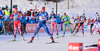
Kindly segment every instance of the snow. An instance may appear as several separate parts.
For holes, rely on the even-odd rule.
[[[95,18],[95,16],[94,16],[96,12],[99,12],[100,14],[100,8],[99,10],[100,6],[100,3],[99,5],[100,1],[100,0],[69,0],[69,9],[67,9],[67,0],[65,0],[63,1],[58,3],[58,14],[63,15],[64,12],[68,13],[66,14],[69,15],[70,19],[72,16],[76,17],[78,13],[79,16],[83,14],[81,13],[85,13],[87,20],[90,16],[91,19],[91,16],[94,20]],[[37,4],[37,8],[38,8],[40,12],[41,8],[42,7],[44,7],[42,6],[46,7],[46,11],[50,14],[52,10],[53,7],[54,9],[55,14],[56,12],[56,3],[49,1],[51,2],[48,2],[48,4],[44,5],[44,3],[47,3],[47,2],[41,1],[42,0],[36,1],[32,1],[32,4],[30,4],[30,1],[24,0],[13,0],[13,5],[18,5],[18,10],[21,10],[23,13],[30,9],[35,9],[35,5]],[[1,8],[3,5],[5,8],[5,5],[8,5],[10,9],[10,0],[2,0],[4,1],[1,0],[0,4]],[[72,19],[71,22],[73,22]],[[75,7],[72,7],[73,6]]]
[[[71,35],[70,32],[66,32],[66,36],[63,38],[56,39],[54,40],[60,43],[50,44],[46,44],[46,42],[50,42],[51,40],[47,34],[45,33],[39,33],[39,42],[36,36],[35,39],[32,44],[27,44],[31,38],[33,34],[24,34],[24,36],[26,40],[27,41],[23,41],[20,35],[17,35],[17,40],[19,41],[13,42],[6,42],[13,39],[13,35],[0,35],[0,51],[68,51],[68,43],[71,42],[76,42],[83,43],[83,48],[85,49],[89,49],[85,47],[87,45],[96,44],[98,43],[98,39],[100,39],[100,36],[94,32],[95,33],[91,36],[89,32],[89,29],[85,29],[85,35],[86,36],[82,37],[81,31],[77,34],[79,37],[74,36],[76,37],[69,36]],[[70,18],[74,15],[76,18],[76,14],[80,15],[84,12],[85,13],[87,18],[91,17],[94,18],[95,12],[99,12],[100,14],[100,0],[70,0],[70,9],[67,9],[67,0],[66,0],[62,2],[59,2],[58,5],[58,14],[64,15],[63,14],[65,11],[70,17]],[[16,4],[18,5],[18,9],[22,11],[23,12],[24,12],[29,9],[33,9],[35,8],[35,4],[37,4],[38,9],[41,10],[41,7],[45,6],[46,8],[46,10],[50,15],[52,8],[56,8],[56,4],[52,2],[48,2],[50,3],[46,5],[43,4],[45,3],[40,1],[42,0],[36,1],[31,2],[34,4],[30,4],[29,0],[27,3],[27,0],[13,0],[13,5]],[[0,0],[0,5],[1,7],[7,5],[8,5],[10,9],[10,0]],[[62,36],[63,34],[63,32],[59,32],[59,36]],[[54,38],[56,38],[56,34],[54,31]],[[74,3],[74,7],[72,8],[73,3]],[[56,12],[56,9],[53,10]],[[84,9],[85,11],[85,12],[83,11]]]
[[[55,51],[68,51],[68,43],[72,42],[70,43],[77,43],[75,42],[82,43],[83,43],[83,48],[85,49],[89,49],[85,47],[86,45],[97,44],[98,42],[98,40],[100,37],[98,34],[95,34],[95,31],[93,35],[90,35],[89,31],[85,31],[85,36],[83,37],[81,33],[81,30],[77,35],[80,37],[73,36],[69,36],[71,35],[69,31],[67,32],[66,33],[65,37],[60,37],[64,34],[61,34],[64,32],[59,32],[59,34],[60,38],[56,39],[55,39],[56,37],[56,32],[54,32],[54,37],[55,41],[59,43],[51,44],[46,44],[46,42],[51,42],[51,40],[47,34],[45,33],[38,33],[39,35],[39,40],[38,42],[37,35],[35,38],[33,42],[34,43],[28,44],[27,41],[28,43],[31,38],[33,34],[24,34],[24,38],[27,40],[25,41],[24,42],[19,34],[17,34],[17,41],[15,42],[6,42],[12,40],[13,39],[13,35],[0,35],[0,50],[5,51],[52,51],[50,50]]]

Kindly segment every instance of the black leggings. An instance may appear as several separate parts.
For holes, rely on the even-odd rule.
[[[90,34],[92,31],[92,26],[95,24],[91,24],[90,27]]]

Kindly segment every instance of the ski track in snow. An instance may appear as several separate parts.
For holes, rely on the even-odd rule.
[[[0,35],[0,50],[5,51],[52,51],[50,50],[55,51],[68,51],[68,43],[72,42],[70,43],[77,43],[75,42],[82,43],[83,43],[83,48],[85,49],[89,49],[84,47],[87,45],[96,44],[98,43],[98,40],[100,37],[98,34],[96,34],[95,30],[93,35],[89,35],[91,34],[87,31],[85,31],[85,36],[83,37],[81,32],[80,30],[78,34],[76,34],[80,37],[73,36],[69,36],[72,35],[69,31],[67,32],[66,30],[66,34],[65,37],[60,37],[62,38],[55,39],[56,37],[56,32],[54,32],[54,36],[53,36],[56,42],[57,42],[59,43],[50,44],[46,44],[46,42],[51,42],[51,40],[47,34],[45,33],[39,33],[39,40],[38,42],[37,35],[35,38],[33,42],[34,43],[28,44],[27,41],[28,43],[31,38],[33,34],[24,34],[24,39],[25,37],[26,41],[23,41],[20,35],[17,34],[17,39],[16,37],[17,41],[13,42],[6,42],[12,40],[13,39],[13,35]],[[59,32],[59,36],[62,36],[63,34],[63,32]]]

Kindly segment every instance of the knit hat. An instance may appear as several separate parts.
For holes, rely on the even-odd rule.
[[[42,7],[42,10],[45,10],[45,7]]]

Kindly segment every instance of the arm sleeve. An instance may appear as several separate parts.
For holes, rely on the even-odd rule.
[[[63,22],[64,17],[62,17],[61,20]]]
[[[86,18],[85,16],[85,20],[86,22]]]
[[[74,19],[73,21],[74,23],[76,19]]]
[[[15,14],[12,14],[10,18],[11,19],[13,19],[13,15]]]
[[[67,14],[68,20],[70,20],[69,16]]]
[[[17,15],[19,15],[18,19],[22,18],[21,17],[20,13]]]
[[[22,15],[23,17],[23,13],[21,13]]]
[[[47,18],[46,19],[48,20],[48,13],[46,11],[46,16]]]

